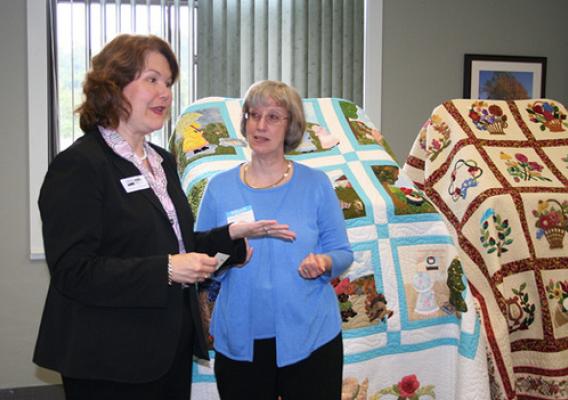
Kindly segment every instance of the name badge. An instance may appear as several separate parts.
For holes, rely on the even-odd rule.
[[[227,219],[227,223],[246,222],[254,222],[255,218],[254,213],[252,207],[249,205],[244,207],[230,211],[226,213]]]
[[[122,179],[120,181],[123,187],[127,193],[131,193],[137,191],[149,188],[150,187],[146,179],[143,175],[137,175],[139,176],[134,176]]]

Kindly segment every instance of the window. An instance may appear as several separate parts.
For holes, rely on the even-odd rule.
[[[51,33],[52,48],[54,52],[52,56],[54,72],[52,84],[54,89],[53,116],[56,123],[53,154],[66,148],[77,138],[82,135],[77,116],[74,111],[82,101],[82,81],[89,67],[90,59],[109,41],[120,33],[154,34],[163,38],[170,43],[179,60],[180,68],[180,78],[173,89],[173,116],[180,113],[182,105],[187,105],[194,99],[193,58],[193,41],[195,37],[195,7],[193,1],[183,0],[172,1],[156,0],[89,0],[49,0],[52,17],[48,19],[48,28]],[[153,133],[151,140],[163,146],[172,128],[170,122],[161,131]]]
[[[48,47],[45,35],[49,27],[45,0],[27,0],[28,36],[30,195],[30,258],[44,258],[37,201],[39,190],[48,164],[49,110],[52,104],[61,133],[54,142],[54,152],[66,146],[81,134],[72,112],[81,100],[81,83],[90,57],[119,31],[158,34],[170,42],[180,61],[181,80],[174,90],[173,116],[178,115],[183,107],[197,98],[209,96],[240,97],[251,83],[260,79],[281,79],[295,86],[303,97],[344,97],[362,105],[379,128],[380,122],[382,0],[309,0],[48,0],[62,8],[57,16],[57,31],[62,43],[66,42],[70,49],[58,51],[57,92],[50,99]],[[164,145],[171,127],[154,135],[153,140]],[[356,49],[340,41],[350,35],[358,37]],[[326,21],[333,21],[336,30],[324,28]],[[352,22],[357,15],[361,15],[361,22]]]

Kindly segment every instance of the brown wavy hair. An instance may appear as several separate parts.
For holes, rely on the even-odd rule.
[[[91,61],[91,66],[83,83],[84,102],[75,110],[79,115],[80,128],[85,131],[100,125],[106,128],[117,129],[120,120],[128,120],[132,107],[123,94],[124,87],[137,78],[145,67],[146,57],[149,52],[158,52],[166,58],[172,75],[172,83],[176,81],[179,73],[179,67],[175,55],[167,42],[155,35],[145,35],[123,34],[117,36],[106,45]]]

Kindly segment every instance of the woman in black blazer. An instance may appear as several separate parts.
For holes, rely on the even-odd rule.
[[[78,111],[84,135],[54,159],[49,168],[39,196],[46,258],[51,278],[34,357],[36,364],[61,372],[67,399],[188,399],[190,395],[192,355],[208,359],[196,295],[196,284],[210,277],[217,268],[216,252],[231,255],[225,264],[242,264],[250,254],[242,237],[263,235],[268,226],[275,236],[288,232],[286,226],[271,221],[225,226],[201,233],[193,231],[193,217],[178,177],[174,158],[169,153],[145,140],[148,134],[161,128],[168,115],[172,98],[171,86],[178,76],[178,64],[168,44],[156,36],[120,35],[110,42],[94,57],[83,87],[85,99]]]

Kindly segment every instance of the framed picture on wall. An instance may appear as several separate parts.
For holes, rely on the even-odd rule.
[[[463,92],[464,98],[504,100],[513,100],[545,97],[546,57],[514,56],[465,54],[464,63],[464,83]]]

